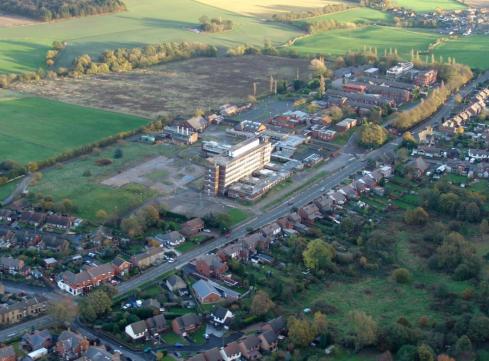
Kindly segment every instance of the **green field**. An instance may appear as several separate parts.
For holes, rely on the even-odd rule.
[[[6,199],[15,189],[17,185],[20,182],[16,181],[14,181],[0,186],[0,203]]]
[[[59,167],[54,167],[43,173],[43,179],[30,189],[31,193],[52,197],[56,203],[66,198],[71,199],[77,208],[76,214],[81,217],[92,221],[96,220],[95,214],[100,208],[115,216],[120,216],[140,205],[145,201],[155,195],[154,191],[142,185],[131,184],[119,188],[102,185],[102,181],[126,169],[141,163],[146,159],[155,157],[159,155],[170,155],[174,150],[173,146],[165,145],[151,146],[139,143],[129,143],[123,147],[123,157],[119,159],[113,159],[113,154],[116,146],[106,148],[99,154],[91,154],[80,158],[75,161],[66,163]],[[114,162],[107,166],[101,167],[96,165],[95,161],[102,158],[110,158]],[[83,175],[87,170],[92,174],[88,177]]]
[[[189,41],[213,44],[219,46],[230,47],[245,43],[263,46],[264,39],[268,39],[277,44],[283,43],[299,34],[293,27],[281,24],[267,23],[257,18],[237,14],[191,0],[126,0],[127,12],[101,16],[95,16],[66,20],[57,22],[10,28],[0,28],[0,72],[16,72],[36,69],[43,64],[48,45],[55,40],[63,40],[68,42],[68,46],[59,57],[58,65],[69,66],[75,57],[82,54],[98,55],[108,48],[131,47],[168,41]],[[234,24],[233,30],[225,33],[207,34],[196,34],[188,29],[198,27],[198,19],[203,15],[232,20]]]
[[[371,26],[354,30],[348,29],[334,30],[310,36],[297,41],[291,48],[301,54],[319,54],[342,55],[348,51],[361,50],[365,47],[372,47],[377,48],[380,56],[385,50],[396,48],[401,56],[409,56],[411,49],[426,50],[430,43],[434,42],[438,37],[435,33],[413,29],[405,29],[390,27]]]
[[[432,0],[428,1],[422,0],[396,0],[395,3],[402,7],[414,10],[420,12],[428,12],[433,11],[439,8],[445,10],[449,10],[464,9],[465,5],[461,4],[461,2],[454,0]]]
[[[364,7],[360,7],[325,15],[316,17],[309,18],[301,21],[306,21],[310,23],[325,20],[335,20],[343,23],[347,22],[364,23],[373,23],[381,21],[384,22],[392,22],[393,17],[388,13],[373,9]]]
[[[24,163],[31,161],[40,161],[59,154],[67,150],[73,149],[96,141],[119,132],[137,128],[146,124],[147,120],[127,115],[92,109],[34,97],[24,97],[8,96],[2,98],[0,93],[0,161],[9,159]]]
[[[435,50],[437,56],[442,55],[446,60],[449,56],[455,58],[457,62],[466,64],[474,68],[485,69],[489,68],[489,58],[487,55],[489,51],[489,40],[488,36],[482,35],[474,35],[472,36],[468,36],[462,37],[456,40],[449,41],[443,44]]]

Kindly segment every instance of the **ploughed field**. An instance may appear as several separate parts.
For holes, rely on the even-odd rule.
[[[132,116],[82,107],[36,97],[23,97],[10,94],[0,93],[0,162],[6,160],[12,160],[22,163],[27,163],[33,161],[41,161],[59,155],[64,152],[92,143],[117,133],[134,129],[147,124],[148,120]]]
[[[75,102],[82,105],[91,106],[152,117],[163,114],[190,115],[197,109],[211,109],[230,102],[244,103],[253,91],[253,82],[257,83],[257,95],[269,93],[269,80],[271,75],[278,80],[294,80],[299,72],[299,76],[306,79],[309,77],[308,60],[265,56],[245,56],[243,57],[197,58],[125,73],[112,73],[75,80],[71,79],[52,81],[47,80],[36,83],[17,84],[15,89],[68,102]]]

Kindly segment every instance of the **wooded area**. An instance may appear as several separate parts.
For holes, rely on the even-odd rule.
[[[0,3],[0,10],[5,12],[43,20],[44,21],[50,21],[54,19],[58,19],[83,16],[100,14],[126,10],[125,4],[120,0],[2,0]]]

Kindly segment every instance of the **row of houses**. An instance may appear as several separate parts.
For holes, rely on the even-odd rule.
[[[161,235],[154,237],[156,241],[161,240],[160,247],[152,247],[142,253],[132,256],[129,262],[120,257],[116,257],[111,263],[86,267],[78,273],[74,273],[70,271],[63,272],[56,277],[57,284],[59,288],[75,296],[87,293],[93,288],[98,286],[104,283],[112,281],[115,277],[123,277],[127,275],[131,267],[146,268],[156,264],[164,260],[166,256],[164,246],[170,244],[176,245],[185,241],[185,236],[189,237],[193,237],[203,231],[204,227],[203,219],[195,218],[184,223],[181,228],[180,232],[170,232],[165,235]],[[1,266],[1,257],[0,259],[0,268]]]
[[[286,323],[284,318],[281,316],[264,324],[257,334],[253,334],[244,336],[240,339],[220,348],[217,347],[189,358],[188,361],[233,361],[245,359],[246,360],[256,360],[262,358],[262,353],[270,353],[277,350],[279,338],[286,332]]]
[[[7,209],[0,209],[0,223],[7,223],[18,222],[21,224],[38,228],[43,227],[54,230],[60,230],[65,231],[69,229],[73,226],[73,220],[71,217],[47,213],[31,211],[19,212]]]
[[[455,116],[443,122],[439,130],[445,133],[452,134],[457,133],[464,125],[468,120],[480,114],[484,109],[486,105],[485,103],[489,96],[489,88],[485,88],[478,91],[474,97],[471,103],[467,106]]]
[[[131,266],[131,263],[117,256],[111,263],[85,267],[83,270],[76,274],[70,271],[63,272],[56,277],[57,284],[59,288],[75,296],[87,293],[93,288],[98,286],[106,282],[110,282],[114,277],[126,275]]]
[[[0,304],[0,325],[8,325],[20,322],[24,319],[30,317],[36,317],[45,312],[46,312],[48,305],[48,301],[45,297],[41,296],[36,296],[34,297],[28,297],[14,303],[10,303]]]

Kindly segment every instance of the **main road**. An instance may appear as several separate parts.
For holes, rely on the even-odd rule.
[[[377,160],[385,154],[394,151],[402,141],[402,137],[398,137],[383,146],[358,157],[353,156],[345,166],[333,174],[325,177],[305,190],[289,199],[286,204],[282,204],[270,210],[266,213],[250,220],[232,230],[229,234],[192,250],[178,257],[174,263],[165,263],[154,267],[136,277],[117,286],[118,293],[123,294],[133,290],[144,284],[154,280],[164,274],[183,266],[199,256],[221,247],[247,234],[248,229],[258,229],[292,212],[295,208],[304,206],[328,191],[336,187],[345,179],[364,169],[366,159]],[[412,133],[417,133],[428,126],[433,126],[440,123],[449,116],[456,106],[454,94],[447,101],[433,116],[412,129]],[[463,97],[467,96],[481,84],[489,80],[489,72],[485,72],[461,89],[460,93]]]

